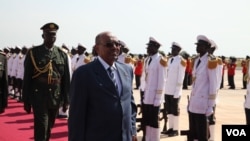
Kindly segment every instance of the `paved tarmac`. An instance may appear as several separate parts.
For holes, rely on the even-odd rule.
[[[215,141],[221,141],[222,137],[221,133],[222,125],[237,124],[246,124],[244,109],[243,105],[244,101],[244,96],[246,93],[246,89],[242,89],[242,73],[240,68],[236,70],[235,79],[236,90],[227,89],[229,88],[227,79],[227,71],[225,71],[224,82],[224,88],[223,88],[219,90],[217,107],[216,108],[216,121],[215,130],[216,134],[215,135]],[[182,96],[180,102],[180,120],[179,129],[182,130],[188,130],[188,125],[187,102],[187,97],[190,93],[191,91],[191,87],[190,85],[188,90],[183,90]],[[186,136],[182,136],[168,137],[164,135],[161,135],[161,141],[186,141]],[[139,105],[140,95],[138,90],[134,90],[134,94],[137,105],[138,103]],[[141,131],[137,133],[137,135],[139,140],[137,141],[141,141],[142,132]],[[163,119],[161,122],[161,131],[163,124]],[[137,116],[140,117],[140,115]]]

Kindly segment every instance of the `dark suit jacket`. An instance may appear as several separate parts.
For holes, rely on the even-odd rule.
[[[69,132],[69,141],[131,141],[132,135],[136,135],[136,106],[134,102],[132,87],[133,76],[133,72],[131,67],[125,64],[117,62],[115,64],[118,70],[119,75],[121,79],[122,87],[122,91],[120,97],[117,93],[115,87],[113,83],[109,77],[105,69],[98,59],[86,65],[82,66],[73,73],[73,76],[70,91],[70,104],[68,124]]]

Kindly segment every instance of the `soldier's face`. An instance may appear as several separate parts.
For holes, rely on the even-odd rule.
[[[207,47],[205,45],[201,44],[197,44],[196,49],[197,53],[203,54],[207,52]]]
[[[158,52],[158,48],[150,44],[149,44],[147,48],[145,49],[147,49],[147,53],[148,55],[152,55]]]
[[[171,54],[174,56],[178,55],[180,51],[180,48],[176,47],[172,47]]]
[[[56,40],[56,32],[52,32],[47,31],[43,32],[44,43],[45,42],[47,44],[54,44]]]

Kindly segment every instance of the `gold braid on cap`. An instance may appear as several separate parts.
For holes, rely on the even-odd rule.
[[[35,68],[35,72],[33,73],[35,73],[32,77],[32,78],[36,78],[37,77],[43,73],[48,72],[48,84],[51,84],[52,76],[53,69],[52,64],[52,60],[50,60],[48,64],[41,68],[38,68],[35,61],[32,51],[31,49],[30,53],[31,55],[31,59],[33,64]]]

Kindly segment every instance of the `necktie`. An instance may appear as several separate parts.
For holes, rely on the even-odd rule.
[[[201,61],[199,58],[198,64],[197,62],[196,69],[198,67]]]
[[[114,72],[114,68],[112,67],[110,67],[106,70],[108,70],[110,78],[113,82],[118,93],[118,87],[116,81],[116,80]]]
[[[149,66],[152,60],[152,58],[150,56],[148,63]]]
[[[173,62],[174,58],[172,58],[170,62],[171,64]]]

